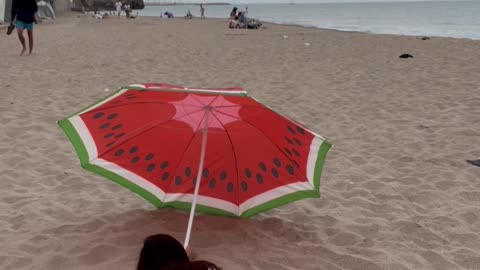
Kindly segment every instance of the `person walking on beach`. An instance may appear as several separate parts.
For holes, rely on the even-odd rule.
[[[35,13],[37,12],[38,8],[36,0],[13,0],[12,4],[11,15],[11,21],[8,34],[10,34],[16,26],[18,37],[22,46],[22,50],[20,56],[24,55],[26,51],[26,47],[25,40],[23,33],[25,29],[27,30],[29,42],[29,55],[32,53],[34,41],[33,38],[33,24],[36,20],[35,19]]]
[[[126,15],[127,20],[129,18],[130,18],[131,7],[129,2],[127,2],[129,1],[125,2],[124,8]]]
[[[203,20],[205,18],[204,11],[205,13],[205,9],[203,5],[204,4],[200,4],[200,10],[201,16],[200,16]]]
[[[119,0],[115,3],[115,7],[117,12],[117,16],[119,17],[121,16],[122,6],[122,2]]]

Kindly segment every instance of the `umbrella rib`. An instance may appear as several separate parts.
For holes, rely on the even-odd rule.
[[[177,171],[179,168],[185,154],[190,147],[195,137],[198,133],[198,129],[202,122],[205,116],[206,115],[204,115],[198,125],[191,138],[189,142],[185,148],[181,156],[180,162],[178,163],[177,167],[174,171],[174,174],[171,176],[174,177],[175,176]],[[164,202],[166,198],[166,197],[169,193],[170,187],[172,186],[172,182],[174,182],[175,181],[170,181],[170,182],[166,190],[165,195]],[[199,171],[203,168],[199,168],[201,169],[198,169],[198,173],[202,173]],[[173,178],[171,179],[173,180]]]
[[[200,108],[199,110],[191,112],[188,113],[178,117],[174,118],[171,119],[173,120],[178,120],[180,119],[191,115],[202,111]],[[198,127],[197,125],[197,129],[198,131]],[[203,121],[203,118],[202,119]],[[201,124],[201,121],[200,122]]]
[[[139,135],[143,134],[156,127],[158,127],[170,121],[175,120],[188,116],[192,114],[197,113],[202,110],[198,110],[200,111],[195,111],[181,116],[176,118],[172,118],[158,123],[152,122],[155,123],[148,126],[144,126],[135,130],[135,131],[131,133],[134,135],[127,136],[117,144],[113,147],[101,153],[97,154],[97,158],[106,154],[115,149]],[[90,163],[95,159],[89,161]]]
[[[276,144],[273,144],[273,143],[270,139],[263,131],[259,129],[251,123],[250,122],[243,119],[244,122],[258,130],[263,136],[267,137],[273,146],[278,149],[283,156],[287,158],[287,160],[292,161],[292,159],[285,154]],[[288,118],[286,118],[281,115],[276,113],[276,112],[269,110],[269,112],[272,112],[279,117],[284,118],[288,121],[291,122]],[[292,162],[292,163],[295,167],[299,168],[296,163]],[[304,175],[306,181],[308,181],[308,179]],[[259,108],[261,108],[260,106]],[[263,107],[262,109],[264,109]]]
[[[198,99],[197,98],[195,95],[191,95],[193,99],[195,99],[200,105],[200,107],[202,107],[206,105],[204,104]],[[217,97],[214,97],[212,101],[208,104],[208,106],[212,104],[219,96],[215,96]]]
[[[98,153],[96,158],[89,161],[89,163],[90,163],[96,159],[97,159],[115,149],[116,149],[125,143],[146,132],[171,120],[172,119],[168,119],[158,124],[154,124],[150,126],[144,126],[141,128],[136,129],[135,131],[130,134],[134,134],[130,136],[124,136],[126,137],[118,142],[120,143],[115,144],[115,146],[101,153],[102,154]]]
[[[231,137],[223,123],[220,121],[216,115],[212,113],[212,114],[222,126],[226,133],[231,145],[235,161],[234,163],[236,168],[236,172],[237,188],[240,187],[239,183],[239,179],[238,175],[239,175],[238,167],[237,158],[233,142],[232,143]],[[239,193],[237,193],[237,206],[239,206]],[[237,214],[238,216],[238,213]]]
[[[215,112],[218,113],[234,118],[239,120],[240,121],[244,121],[244,120],[236,116],[220,111],[214,109]]]
[[[271,142],[270,138],[269,138],[259,129],[251,123],[246,120],[220,111],[215,111],[218,113],[222,113],[220,114],[226,115],[239,120],[246,123],[250,126],[259,131],[263,136],[267,137],[269,142]],[[272,143],[275,147],[276,148],[289,160],[291,160],[291,158],[284,154],[282,150]],[[296,164],[292,162],[292,163],[295,167],[299,168]],[[278,114],[276,114],[277,116],[282,117],[284,117]],[[255,108],[263,108],[261,107],[252,107]],[[223,123],[219,121],[222,125],[223,127]],[[287,120],[289,120],[288,118]]]
[[[297,168],[299,169],[299,168],[296,163],[292,162],[292,159],[285,154],[277,145],[273,143],[270,139],[264,132],[259,129],[254,125],[248,121],[244,119],[239,118],[223,112],[217,111],[219,113],[238,119],[243,122],[244,122],[253,128],[259,131],[262,135],[266,137],[270,143],[276,149],[288,160]],[[273,111],[278,117],[283,117],[283,116]],[[264,109],[263,107],[262,107],[257,107],[255,108]],[[304,177],[306,181],[307,180],[308,182],[308,180],[305,175]],[[291,122],[287,117],[286,119]],[[269,112],[272,112],[270,109]]]

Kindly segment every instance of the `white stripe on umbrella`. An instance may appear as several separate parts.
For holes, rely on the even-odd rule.
[[[71,117],[69,120],[79,135],[83,143],[84,144],[88,154],[88,159],[89,163],[98,156],[97,148],[96,147],[93,139],[88,129],[83,121],[78,115]]]
[[[152,183],[140,176],[128,170],[126,170],[122,167],[112,163],[100,158],[97,158],[90,163],[96,165],[104,169],[112,172],[118,175],[140,187],[146,190],[156,197],[161,200],[165,197],[165,192]]]
[[[318,137],[314,137],[311,143],[308,158],[306,172],[307,170],[307,178],[313,187],[314,185],[314,175],[316,166],[316,162],[318,157],[318,152],[320,148],[324,141],[320,138]]]

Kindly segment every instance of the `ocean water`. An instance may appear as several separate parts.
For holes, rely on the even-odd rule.
[[[419,2],[335,3],[301,4],[248,4],[248,16],[254,18],[269,22],[339,30],[403,35],[452,37],[457,38],[464,38],[480,40],[480,0],[468,1]],[[188,9],[195,16],[200,15],[199,6],[192,5],[176,6],[146,6],[144,10],[139,11],[139,16],[153,16],[158,17],[166,11],[172,12],[177,17],[183,17]],[[216,18],[227,18],[233,6],[243,9],[246,5],[233,5],[206,6],[206,16]]]

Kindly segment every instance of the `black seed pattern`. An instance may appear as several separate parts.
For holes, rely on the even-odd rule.
[[[293,145],[293,143],[291,139],[287,137],[285,137],[286,142],[289,144]]]
[[[115,134],[113,133],[109,133],[103,136],[105,137],[103,138],[107,139],[113,136]]]
[[[152,159],[154,156],[152,153],[150,153],[145,157],[145,161],[146,159],[147,161]]]
[[[274,168],[272,168],[271,171],[273,177],[278,178],[279,175],[277,170]]]
[[[289,155],[292,156],[292,153],[289,149],[285,148],[284,147],[284,151]]]
[[[104,113],[102,112],[98,112],[100,113],[96,113],[93,117],[94,119],[98,119],[102,117],[103,115],[104,117]]]
[[[135,157],[131,159],[131,163],[135,163],[139,161],[140,159],[140,157],[136,156],[138,157]]]
[[[119,115],[116,113],[114,113],[109,115],[108,114],[107,119],[111,120],[117,117]]]
[[[121,150],[117,150],[115,153],[115,156],[119,157],[120,156],[124,153],[124,150],[120,149]]]
[[[114,137],[117,139],[125,135],[125,133],[121,133],[117,135]]]
[[[168,179],[169,177],[169,172],[165,172],[161,177],[162,181],[164,181]]]
[[[191,174],[191,168],[190,167],[186,167],[185,172],[185,176],[189,177]]]
[[[247,183],[244,181],[242,181],[241,184],[241,188],[243,191],[247,191],[248,187]]]
[[[116,141],[114,141],[109,143],[105,146],[108,147],[109,147],[113,145]]]
[[[297,138],[293,138],[294,142],[299,146],[301,146],[301,143]]]
[[[303,130],[301,127],[297,126],[296,128],[298,132],[299,133],[303,135],[304,134],[305,134],[304,128]]]
[[[176,176],[175,180],[175,184],[178,186],[179,185],[181,185],[182,180],[180,176]]]
[[[263,182],[263,176],[260,174],[256,174],[256,181],[260,184],[264,183]]]
[[[293,128],[289,126],[287,126],[287,130],[292,134],[295,134],[295,132]]]
[[[216,181],[213,177],[212,179],[210,179],[209,183],[209,187],[213,189],[215,187]]]
[[[298,157],[301,155],[294,149],[292,149],[292,152]]]
[[[155,167],[155,164],[150,164],[148,165],[146,170],[149,172],[153,171]]]
[[[196,176],[192,179],[192,183],[194,187],[195,186],[197,181],[197,176]]]
[[[259,168],[264,172],[266,172],[266,165],[262,162],[259,163]]]
[[[244,171],[244,173],[247,178],[251,178],[251,172],[249,168],[245,168]]]
[[[168,167],[168,161],[165,161],[160,164],[160,169],[164,169]]]
[[[129,151],[129,153],[133,154],[134,153],[138,151],[138,147],[136,146],[132,147]]]
[[[281,167],[281,163],[279,159],[278,158],[274,158],[273,161],[274,165],[278,167]]]
[[[105,123],[103,124],[98,128],[103,129],[108,128],[110,125],[110,123]]]
[[[221,181],[225,180],[227,175],[225,171],[222,171],[220,174],[220,179]]]
[[[112,130],[116,130],[122,127],[122,124],[118,124],[114,126],[113,125]]]
[[[203,177],[207,178],[209,174],[209,171],[206,167],[204,170],[203,168],[202,175]]]
[[[286,168],[287,172],[289,175],[293,175],[294,174],[294,170],[292,166],[291,165],[287,165]]]
[[[233,186],[234,188],[233,182],[232,184],[231,182],[227,184],[227,192],[229,192],[229,193],[233,191]]]

